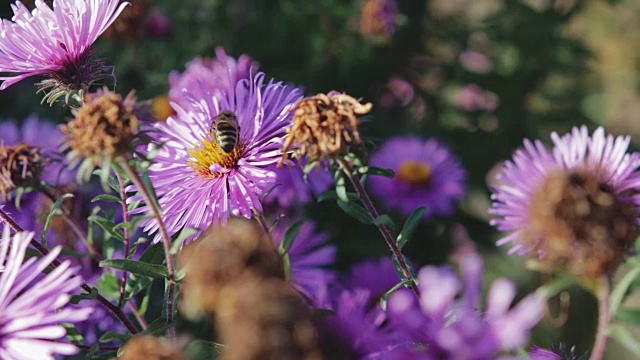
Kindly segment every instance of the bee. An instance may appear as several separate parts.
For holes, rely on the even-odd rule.
[[[236,115],[231,111],[226,110],[221,112],[213,118],[211,128],[211,133],[222,150],[226,153],[231,153],[238,143],[240,129]]]

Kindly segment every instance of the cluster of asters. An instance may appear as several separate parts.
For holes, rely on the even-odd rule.
[[[27,77],[39,75],[48,100],[77,95],[83,105],[74,111],[74,119],[58,128],[44,119],[29,117],[19,126],[10,119],[1,124],[0,162],[3,220],[14,228],[5,227],[0,244],[0,357],[4,359],[45,359],[79,352],[79,347],[65,340],[64,323],[74,323],[89,347],[106,331],[126,331],[102,303],[89,300],[69,305],[70,294],[77,294],[84,283],[95,284],[103,271],[95,266],[103,253],[86,240],[87,213],[83,213],[82,201],[98,192],[72,180],[85,180],[98,168],[107,179],[112,165],[143,159],[150,162],[148,173],[162,215],[153,217],[155,204],[149,204],[137,183],[117,194],[130,205],[141,204],[125,216],[142,215],[140,229],[159,243],[166,234],[174,238],[185,229],[193,229],[184,241],[184,253],[195,243],[218,261],[187,266],[183,301],[179,306],[186,316],[207,312],[210,301],[219,320],[222,338],[229,346],[223,358],[257,358],[243,342],[277,333],[272,347],[258,347],[263,359],[290,343],[299,359],[493,359],[510,355],[527,344],[529,333],[544,314],[544,299],[532,293],[512,306],[517,290],[507,279],[496,280],[482,302],[483,261],[474,251],[459,258],[459,274],[451,267],[424,266],[418,271],[416,293],[404,288],[390,292],[400,281],[390,258],[356,264],[342,277],[331,269],[336,260],[336,248],[311,220],[305,220],[292,245],[283,245],[287,230],[297,220],[303,206],[331,187],[334,179],[328,171],[334,159],[356,150],[362,144],[358,119],[372,108],[336,91],[305,98],[299,88],[268,78],[248,55],[234,59],[218,48],[214,59],[196,59],[169,76],[171,116],[155,122],[131,94],[123,97],[107,90],[91,92],[91,86],[112,72],[101,60],[94,60],[91,46],[129,3],[112,0],[55,0],[51,6],[39,0],[31,11],[18,1],[12,6],[15,16],[0,23],[0,70],[3,89]],[[510,233],[498,243],[514,243],[513,253],[535,253],[538,259],[586,278],[607,277],[630,251],[637,233],[640,154],[628,153],[629,138],[608,136],[601,127],[590,135],[583,126],[562,137],[554,133],[552,151],[540,141],[527,141],[502,168],[494,182],[493,225]],[[466,172],[450,148],[442,140],[400,137],[387,140],[369,159],[369,165],[394,170],[394,177],[372,177],[367,185],[385,207],[406,215],[425,205],[424,220],[451,214],[466,192]],[[185,354],[154,338],[134,338],[121,358],[159,357],[181,359]],[[229,152],[220,145],[212,122],[223,112],[231,112],[237,119],[235,139]],[[75,193],[74,202],[61,205],[65,220],[53,225],[47,219],[57,193]],[[238,222],[238,217],[278,222],[270,232]],[[44,257],[25,257],[29,243],[41,249],[32,231],[46,239]],[[61,257],[61,247],[91,254],[87,258]],[[531,358],[562,358],[555,352],[534,348]],[[196,286],[199,280],[225,284],[214,288]],[[136,314],[136,303],[118,304]],[[327,310],[313,319],[308,313],[313,310]],[[302,170],[312,163],[320,165],[310,172]],[[287,160],[294,151],[299,157],[297,162]],[[275,250],[287,247],[285,259]],[[198,249],[184,256],[198,257]]]

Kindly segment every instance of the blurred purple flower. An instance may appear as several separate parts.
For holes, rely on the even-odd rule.
[[[282,213],[286,213],[292,210],[295,211],[301,206],[310,203],[314,197],[318,196],[327,190],[333,183],[333,177],[329,171],[321,167],[316,167],[310,172],[305,181],[303,170],[300,166],[304,167],[306,163],[299,166],[295,164],[278,168],[275,164],[271,168],[277,175],[275,186],[268,196],[264,198],[263,205],[275,208],[275,212]]]
[[[384,257],[377,260],[369,260],[361,262],[351,267],[349,272],[342,282],[346,289],[358,289],[356,288],[366,289],[369,291],[375,303],[388,291],[401,282],[391,257]]]
[[[386,85],[385,91],[380,100],[381,106],[385,108],[391,108],[398,105],[405,106],[409,104],[415,97],[415,89],[410,83],[398,76],[393,76],[388,81]]]
[[[485,91],[476,84],[470,84],[463,87],[455,96],[455,104],[461,109],[468,112],[473,112],[481,110],[489,112],[492,112],[496,110],[499,104],[499,99],[493,92]]]
[[[151,135],[156,142],[149,145],[148,151],[158,151],[149,170],[149,177],[155,189],[169,235],[175,234],[185,227],[203,230],[213,223],[225,224],[230,215],[251,218],[253,210],[262,212],[260,197],[273,186],[276,180],[276,173],[269,167],[281,159],[281,150],[292,115],[290,109],[302,97],[298,89],[285,86],[272,80],[265,84],[263,73],[235,82],[234,75],[235,67],[229,66],[226,79],[228,86],[214,89],[218,95],[210,93],[204,87],[205,95],[200,92],[185,95],[186,106],[174,103],[176,115],[154,125],[154,131]],[[221,149],[211,131],[212,119],[222,111],[232,111],[238,118],[239,134],[236,146],[228,153]],[[155,233],[154,242],[160,241],[157,219],[147,219],[141,224],[144,231]],[[150,207],[146,204],[131,213],[148,213]],[[129,198],[130,202],[143,200],[142,195],[138,194]],[[185,240],[185,244],[199,235],[199,231]],[[135,186],[130,186],[127,191],[137,190]]]
[[[184,72],[172,71],[169,75],[169,95],[170,101],[178,103],[181,107],[188,107],[191,102],[188,98],[200,99],[211,94],[218,96],[220,91],[226,91],[234,89],[237,83],[243,79],[249,79],[255,76],[259,67],[259,63],[255,61],[247,55],[241,55],[237,60],[232,57],[228,56],[222,47],[217,47],[215,51],[217,56],[213,59],[207,59],[195,58],[187,64]]]
[[[510,306],[515,296],[515,285],[504,279],[496,280],[489,291],[486,302],[486,312],[479,312],[481,295],[483,267],[481,256],[472,253],[461,260],[462,282],[451,269],[431,266],[423,267],[418,275],[420,294],[419,301],[411,291],[403,289],[391,295],[388,302],[388,315],[392,324],[400,330],[411,342],[415,356],[405,358],[426,359],[448,359],[493,360],[500,351],[512,351],[525,344],[531,330],[544,315],[544,300],[536,295],[528,295],[510,310]],[[409,350],[403,346],[398,352],[406,354]]]
[[[318,308],[326,308],[328,299],[328,285],[336,281],[336,275],[329,267],[334,265],[337,251],[334,245],[329,244],[328,240],[329,236],[325,233],[317,232],[315,224],[307,220],[302,226],[288,253],[290,261],[290,280],[292,285],[306,297]],[[273,237],[277,247],[282,243],[287,229],[289,228],[290,222],[281,222],[274,230]]]
[[[459,55],[459,61],[462,67],[466,70],[470,72],[481,74],[485,74],[490,72],[494,70],[494,65],[491,59],[486,55],[480,52],[472,50],[463,50]]]
[[[342,360],[386,359],[384,354],[399,341],[397,337],[382,325],[384,318],[384,314],[376,309],[372,309],[370,305],[372,301],[370,291],[363,289],[342,290],[334,299],[332,308],[335,314],[320,318],[317,323],[322,345],[326,353],[331,354],[331,359]]]
[[[434,215],[447,215],[452,213],[454,209],[454,203],[464,197],[466,190],[466,172],[458,159],[449,148],[436,139],[423,140],[415,137],[395,137],[386,141],[378,151],[371,156],[370,165],[393,170],[395,174],[394,178],[374,176],[369,179],[369,184],[373,193],[383,199],[383,203],[387,208],[398,209],[403,213],[407,215],[420,206],[426,206],[425,219]]]
[[[13,75],[0,77],[3,81],[0,86],[0,90],[4,90],[11,85],[31,76],[41,75],[66,81],[70,81],[80,89],[82,85],[88,85],[95,80],[94,75],[104,75],[89,62],[92,55],[90,48],[94,42],[115,20],[129,3],[116,0],[53,0],[53,10],[44,0],[35,0],[35,9],[31,12],[18,0],[12,6],[14,14],[11,20],[3,19],[0,25],[0,72],[17,73]]]
[[[392,37],[396,30],[398,10],[396,0],[364,0],[362,4],[362,12],[360,22],[360,32],[366,37],[388,39]]]
[[[75,274],[75,269],[70,268],[70,264],[67,260],[45,275],[43,272],[61,252],[60,246],[55,248],[44,258],[30,258],[25,261],[25,253],[34,234],[30,232],[22,232],[11,237],[9,228],[5,226],[0,247],[0,265],[2,269],[0,276],[0,311],[3,315],[0,321],[0,358],[7,360],[28,360],[53,359],[53,354],[71,355],[79,352],[75,345],[59,342],[66,332],[61,324],[81,322],[87,318],[91,310],[66,307],[70,299],[70,293],[78,289],[83,280]]]
[[[554,146],[550,152],[540,140],[532,141],[524,140],[524,148],[516,150],[513,156],[513,160],[505,162],[497,177],[498,181],[492,196],[493,202],[490,212],[496,217],[490,222],[501,231],[510,231],[511,233],[499,240],[498,245],[512,243],[511,253],[524,254],[532,250],[545,235],[545,230],[538,227],[532,227],[530,212],[535,196],[542,184],[559,172],[579,172],[594,176],[602,182],[602,188],[609,188],[612,194],[637,208],[640,204],[640,196],[627,194],[636,194],[640,188],[640,153],[627,153],[630,137],[607,135],[601,126],[590,137],[587,127],[574,127],[571,133],[561,136],[554,132],[551,136]],[[540,257],[546,256],[538,250]],[[530,238],[533,241],[523,241]]]
[[[169,36],[172,32],[172,23],[170,19],[165,14],[158,12],[153,12],[149,17],[146,22],[146,30],[151,36],[160,38]]]

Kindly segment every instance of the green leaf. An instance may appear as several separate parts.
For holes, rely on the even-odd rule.
[[[99,293],[109,300],[115,300],[119,299],[120,293],[120,281],[114,273],[105,272],[98,280],[97,286]]]
[[[338,199],[338,196],[336,192],[332,190],[330,191],[325,192],[318,197],[317,202],[319,203],[328,200],[334,200]],[[346,195],[349,200],[357,200],[359,199],[357,194],[352,192],[347,192]]]
[[[562,276],[540,287],[536,290],[536,294],[546,299],[548,299],[556,295],[562,291],[566,289],[571,285],[575,283],[575,279],[571,276]]]
[[[288,253],[285,253],[282,257],[284,267],[285,279],[288,282],[290,280],[291,274],[291,263],[290,258]]]
[[[608,333],[610,337],[614,339],[627,349],[634,353],[635,355],[640,356],[640,341],[634,338],[629,329],[618,324],[610,326]]]
[[[640,274],[640,264],[634,264],[634,267],[626,274],[624,276],[613,290],[611,293],[611,297],[610,316],[614,317],[617,312],[618,308],[624,299],[627,294],[627,291],[629,287],[633,282]]]
[[[395,285],[381,296],[380,301],[381,308],[385,311],[386,311],[386,309],[388,298],[392,293],[396,291],[400,288],[404,286],[408,286],[411,282],[408,280],[404,280]]]
[[[159,336],[159,335],[163,335],[166,331],[167,327],[166,318],[160,317],[149,324],[148,328],[144,331],[140,332],[140,334],[149,334]]]
[[[365,166],[358,169],[358,170],[361,174],[372,175],[382,176],[391,178],[395,177],[395,174],[393,170],[389,169],[370,166]]]
[[[93,300],[97,298],[99,294],[99,292],[95,287],[91,287],[91,292],[89,293],[82,293],[78,295],[72,295],[70,301],[70,303],[74,304],[78,304],[80,301],[87,300]]]
[[[104,343],[109,342],[113,340],[119,340],[126,341],[131,336],[127,334],[123,334],[111,331],[107,331],[99,338],[99,342]]]
[[[346,189],[346,179],[343,173],[339,172],[337,175],[336,180],[336,185],[335,189],[336,193],[338,199],[346,203],[350,201],[347,190]]]
[[[82,345],[84,344],[84,340],[82,335],[73,324],[69,323],[63,323],[62,325],[66,330],[66,337],[74,344],[78,345]]]
[[[299,220],[287,229],[287,230],[281,243],[280,242],[279,250],[282,255],[288,253],[292,246],[301,229],[304,224],[304,220]]]
[[[198,232],[198,229],[192,228],[187,228],[189,227],[182,229],[177,238],[174,240],[170,249],[170,254],[174,255],[178,254],[182,246],[182,245],[187,238],[193,235]]]
[[[353,202],[345,202],[339,199],[337,201],[338,206],[349,215],[355,219],[365,224],[373,224],[374,220],[367,210],[360,205]]]
[[[104,260],[100,262],[100,267],[106,267],[120,269],[131,273],[154,278],[168,278],[168,272],[166,266],[125,259],[111,259],[109,260]]]
[[[98,195],[91,200],[91,202],[104,201],[111,202],[122,203],[122,199],[113,195],[107,194],[101,194],[99,195]]]
[[[638,326],[640,326],[640,309],[627,307],[620,307],[616,313],[616,319]]]
[[[393,262],[397,273],[402,281],[408,281],[409,279],[405,276],[399,261],[397,257],[393,253],[392,258]],[[401,253],[400,255],[401,255],[409,271],[414,279],[417,277],[411,265],[407,260],[405,256]]]
[[[74,197],[74,194],[66,193],[59,197],[53,205],[46,219],[45,225],[41,235],[41,242],[44,244],[46,241],[46,233],[50,226],[52,220],[55,215],[57,215],[57,211],[63,204],[66,200]]]
[[[426,211],[426,206],[421,206],[413,211],[407,219],[401,231],[396,240],[396,243],[399,249],[402,249],[407,243],[415,231],[415,230],[421,221],[425,211]]]
[[[188,346],[187,351],[191,354],[193,359],[204,360],[213,360],[217,359],[219,354],[224,350],[225,346],[221,344],[209,341],[201,340],[193,340]]]
[[[385,214],[381,214],[383,215],[379,215],[374,221],[374,225],[386,225],[391,231],[395,231],[396,227],[396,225],[392,218],[389,215]]]
[[[118,239],[124,241],[125,239],[123,233],[114,228],[113,221],[104,217],[97,215],[92,215],[88,217],[89,221],[97,224],[105,231],[109,234]]]

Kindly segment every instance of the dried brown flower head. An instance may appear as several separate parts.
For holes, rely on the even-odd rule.
[[[359,116],[367,114],[373,108],[371,103],[362,104],[357,100],[349,95],[336,92],[331,92],[327,94],[319,94],[299,100],[294,109],[293,125],[288,131],[288,136],[282,150],[286,159],[288,155],[288,151],[293,150],[299,158],[306,155],[309,161],[319,161],[325,158],[334,158],[348,153],[352,147],[363,145],[359,129],[361,121]]]
[[[319,360],[323,358],[318,348],[318,336],[308,308],[302,302],[300,297],[285,281],[276,278],[262,279],[249,275],[242,278],[224,289],[216,323],[222,341],[226,347],[220,358],[226,360],[251,360],[280,359]]]
[[[79,172],[87,176],[80,176],[85,179],[89,177],[94,167],[99,166],[107,169],[114,158],[118,156],[126,156],[133,148],[133,142],[137,137],[140,125],[140,116],[143,108],[137,104],[134,92],[130,92],[124,100],[119,94],[105,90],[92,94],[85,94],[85,104],[76,111],[75,118],[65,125],[60,126],[61,130],[65,136],[65,147],[71,150],[68,155],[71,165],[82,160],[87,162],[88,171],[82,168]]]
[[[40,153],[40,149],[23,143],[13,146],[8,146],[0,142],[0,192],[3,202],[7,200],[7,193],[17,187],[37,186],[40,181],[40,176],[45,165],[45,161]]]
[[[169,97],[165,95],[161,95],[163,96],[158,96],[153,99],[151,103],[151,111],[154,119],[158,121],[164,121],[170,116],[175,115],[175,111],[171,106]]]
[[[532,247],[539,251],[543,262],[555,265],[562,264],[570,271],[579,276],[593,278],[608,274],[631,250],[638,233],[638,227],[634,220],[638,217],[637,208],[625,197],[615,193],[609,185],[599,179],[596,174],[584,171],[552,173],[534,196],[530,212],[531,224],[523,239]]]
[[[160,339],[151,335],[139,335],[131,338],[125,345],[118,359],[123,360],[138,360],[142,359],[147,360],[187,360],[188,358],[184,352],[175,345],[166,340]]]
[[[253,221],[240,218],[231,218],[226,226],[212,226],[197,239],[184,247],[179,256],[179,264],[185,274],[183,283],[181,287],[180,310],[187,318],[196,318],[204,314],[213,314],[218,306],[220,293],[224,287],[233,282],[246,273],[250,273],[257,277],[262,278],[274,277],[284,279],[284,268],[282,260],[275,247],[266,237],[262,229]]]
[[[146,23],[146,17],[148,16],[149,8],[147,1],[143,0],[129,0],[131,6],[127,7],[113,23],[103,34],[104,37],[110,40],[116,39],[130,42],[134,42],[143,37]]]

